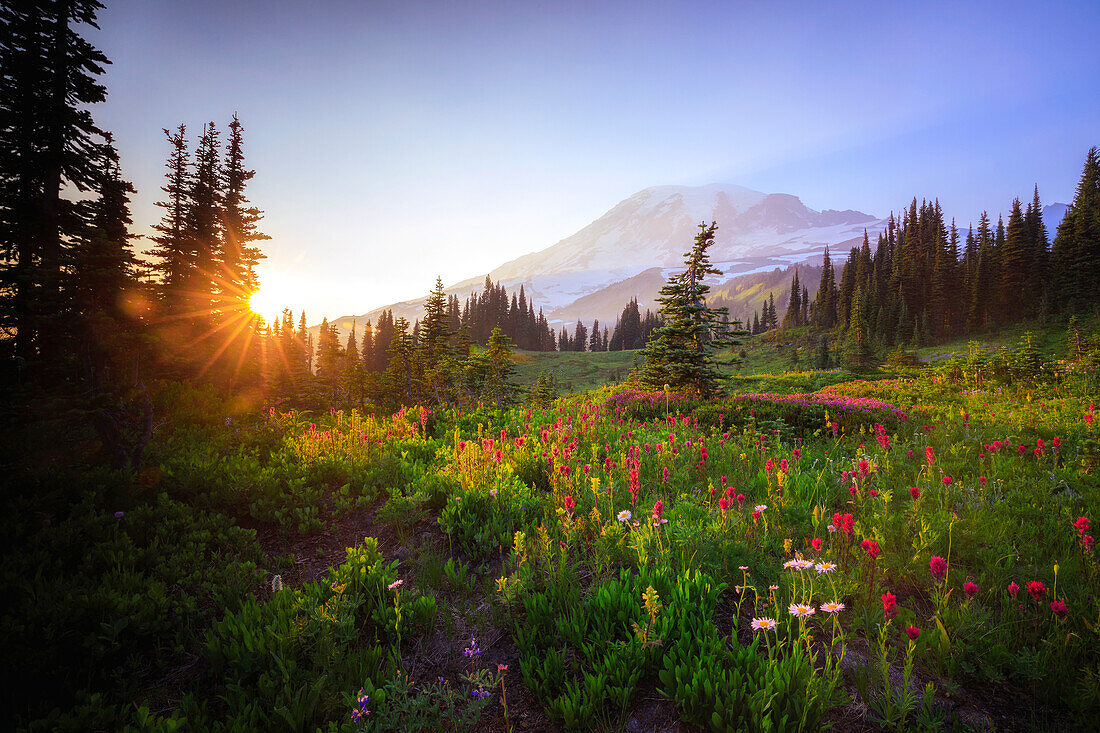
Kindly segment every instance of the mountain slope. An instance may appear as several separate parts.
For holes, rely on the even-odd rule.
[[[669,273],[677,268],[696,234],[699,223],[717,221],[718,231],[711,257],[727,278],[735,275],[768,272],[807,260],[818,261],[826,245],[841,252],[860,242],[865,228],[874,234],[886,222],[859,211],[814,211],[791,194],[768,194],[732,184],[713,184],[699,187],[667,186],[647,188],[618,203],[597,220],[547,249],[517,258],[486,274],[512,291],[524,285],[529,300],[553,322],[570,323],[579,320],[612,323],[630,297],[637,297],[644,307],[651,302]],[[422,315],[422,298],[384,307],[412,321]],[[485,275],[448,286],[447,292],[462,299],[483,286]],[[381,308],[362,315],[336,319],[341,331],[350,328],[351,322],[377,318]]]

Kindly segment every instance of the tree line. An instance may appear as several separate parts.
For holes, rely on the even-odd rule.
[[[1026,319],[1085,312],[1100,303],[1100,156],[1094,147],[1088,153],[1074,199],[1050,242],[1037,186],[1029,203],[1013,200],[1007,222],[1000,216],[994,226],[987,212],[980,213],[977,223],[961,233],[954,220],[948,224],[938,201],[912,201],[898,219],[892,213],[873,247],[866,231],[862,245],[851,249],[837,276],[829,248],[825,250],[818,287],[812,301],[796,267],[785,314],[779,318],[773,292],[753,317],[750,332],[756,335],[772,329],[811,326],[841,333],[857,362],[868,361],[880,349],[959,337]]]
[[[144,257],[135,252],[130,206],[135,187],[124,178],[113,137],[94,122],[92,107],[106,99],[106,88],[97,80],[110,61],[80,34],[95,27],[102,4],[94,0],[44,1],[0,5],[0,160],[0,348],[5,381],[99,388],[118,383],[134,383],[146,376],[201,377],[229,385],[255,382],[259,363],[258,322],[247,305],[257,285],[255,266],[263,256],[256,244],[268,237],[257,229],[262,213],[247,200],[246,189],[255,172],[245,166],[243,124],[233,114],[224,141],[213,121],[204,125],[192,151],[184,124],[164,133],[169,144],[161,221],[154,226],[153,247]]]

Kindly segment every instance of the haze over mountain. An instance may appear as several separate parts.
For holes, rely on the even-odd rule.
[[[819,264],[826,245],[841,263],[851,247],[860,245],[866,229],[873,245],[887,221],[856,210],[812,210],[795,195],[780,193],[769,194],[732,184],[713,184],[702,186],[657,186],[637,192],[576,233],[543,250],[506,262],[485,275],[513,292],[523,285],[529,302],[542,309],[552,324],[573,324],[580,319],[589,325],[595,319],[610,327],[628,300],[637,298],[642,309],[654,306],[654,300],[669,274],[680,266],[684,251],[691,245],[700,222],[718,222],[718,232],[710,257],[724,275],[714,279],[713,293],[746,292],[752,284],[743,276],[769,273],[798,263]],[[335,319],[340,332],[346,332],[354,322],[376,321],[380,311],[392,309],[395,317],[404,316],[411,323],[422,316],[425,296],[378,308],[363,314]],[[484,275],[447,286],[446,293],[457,295],[460,301],[484,286]],[[1053,204],[1044,208],[1045,223],[1051,238],[1065,211],[1065,204]],[[778,302],[786,302],[781,278],[774,291]],[[769,276],[769,287],[757,296],[766,297],[776,278]],[[738,317],[752,311],[747,307],[731,314]],[[816,290],[816,280],[805,283]]]
[[[795,195],[768,194],[731,184],[713,184],[699,187],[667,186],[647,188],[625,199],[589,225],[547,249],[517,258],[487,273],[494,283],[503,283],[510,291],[523,285],[530,300],[543,309],[550,321],[574,322],[578,319],[613,321],[629,298],[638,297],[640,302],[651,300],[670,270],[677,267],[696,234],[698,223],[716,221],[719,226],[711,260],[728,276],[764,271],[820,257],[826,245],[845,250],[862,239],[864,227],[873,232],[885,222],[860,211],[809,210]],[[421,316],[423,297],[336,320],[343,327],[345,321],[374,319],[381,310],[392,308],[395,316],[403,315],[411,321]],[[462,299],[484,285],[485,275],[450,285],[446,291]]]

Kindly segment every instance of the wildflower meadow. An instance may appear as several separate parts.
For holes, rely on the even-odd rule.
[[[30,729],[507,730],[616,730],[641,718],[714,730],[815,730],[825,727],[900,730],[1089,728],[1100,710],[1100,572],[1094,540],[1099,502],[1096,405],[1087,379],[970,387],[946,370],[834,382],[816,391],[763,391],[707,400],[626,385],[571,396],[547,405],[455,412],[416,407],[388,415],[270,409],[216,418],[199,417],[229,407],[204,391],[168,385],[157,396],[177,428],[150,446],[150,468],[134,478],[105,471],[70,478],[90,487],[81,503],[68,506],[45,489],[21,511],[34,518],[6,550],[5,581],[17,589],[3,618],[9,650],[25,661],[20,680],[49,687],[51,706],[24,720]]]

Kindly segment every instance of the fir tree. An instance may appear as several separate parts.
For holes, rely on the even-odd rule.
[[[16,355],[30,361],[40,352],[44,365],[58,366],[65,350],[66,304],[62,294],[69,244],[80,238],[87,223],[77,202],[62,196],[63,190],[94,191],[100,179],[105,140],[93,121],[90,107],[105,100],[105,88],[97,79],[109,61],[79,33],[84,26],[97,29],[96,14],[104,6],[95,0],[70,0],[63,2],[29,0],[0,6],[0,157],[0,296],[3,300],[0,325],[12,327]]]
[[[822,274],[815,300],[816,307],[815,312],[815,324],[823,328],[831,328],[835,326],[837,317],[836,286],[829,250],[827,245],[823,256]]]
[[[162,221],[152,227],[158,234],[151,239],[157,246],[149,253],[159,260],[153,270],[158,276],[160,292],[166,309],[171,313],[182,310],[187,278],[187,271],[195,255],[187,228],[187,219],[190,157],[188,152],[185,125],[180,124],[174,132],[163,129],[171,148],[166,164],[166,183],[161,189],[167,196],[155,204],[165,210]]]
[[[1051,253],[1052,279],[1058,307],[1065,312],[1081,312],[1100,298],[1100,151],[1094,146],[1088,152],[1074,198],[1057,230]]]
[[[1017,197],[1013,202],[1001,258],[1001,287],[1003,308],[1002,320],[1009,322],[1019,319],[1033,304],[1032,292],[1029,286],[1030,254],[1020,201]]]
[[[248,183],[255,175],[255,171],[247,169],[244,164],[243,141],[243,128],[235,112],[229,126],[229,134],[224,162],[221,172],[223,237],[221,249],[222,288],[228,301],[222,306],[231,310],[246,310],[249,298],[258,286],[254,267],[265,257],[253,243],[271,238],[258,230],[258,224],[262,217],[262,212],[250,203],[245,195],[245,189]]]
[[[488,341],[486,350],[483,357],[486,364],[486,377],[484,385],[484,393],[495,402],[498,411],[511,403],[515,396],[516,388],[512,381],[515,369],[511,341],[499,328],[494,328]]]
[[[687,390],[706,396],[713,394],[721,377],[713,359],[714,352],[729,343],[729,335],[722,327],[722,316],[727,314],[726,308],[714,309],[707,307],[706,298],[709,288],[703,280],[708,276],[722,273],[710,263],[708,251],[713,244],[717,225],[713,222],[709,227],[701,223],[693,246],[684,256],[685,271],[672,275],[660,292],[661,314],[663,322],[642,352],[646,362],[643,379],[652,386],[667,384],[678,390]]]
[[[216,264],[220,247],[222,227],[221,222],[219,163],[220,139],[213,122],[206,124],[196,146],[193,172],[191,176],[186,215],[186,234],[192,240],[189,249],[193,258],[186,269],[184,294],[194,315],[204,317],[210,314],[217,285]]]
[[[801,311],[801,287],[796,269],[793,277],[787,310],[782,321],[783,328],[793,328],[800,325]]]

